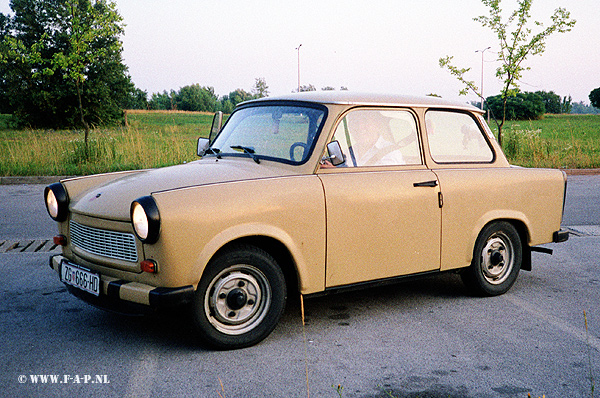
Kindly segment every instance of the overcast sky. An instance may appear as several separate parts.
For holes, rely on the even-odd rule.
[[[217,95],[225,95],[239,87],[250,92],[257,77],[265,78],[272,96],[291,92],[298,84],[298,53],[296,49],[300,44],[300,78],[303,85],[313,84],[316,88],[344,86],[354,91],[387,92],[417,95],[435,93],[449,99],[474,100],[475,96],[457,97],[461,87],[456,79],[438,66],[438,58],[454,54],[456,66],[473,68],[468,77],[481,85],[481,50],[491,46],[484,56],[484,96],[499,94],[500,85],[495,75],[498,40],[490,30],[473,21],[473,17],[488,13],[480,0],[380,0],[358,1],[305,0],[292,2],[281,0],[212,1],[200,0],[115,0],[126,25],[123,57],[136,86],[151,93],[180,88],[195,83],[214,87]],[[589,92],[600,85],[600,2],[596,0],[533,0],[532,19],[548,24],[553,11],[560,6],[567,8],[578,22],[571,32],[550,36],[544,55],[529,58],[526,64],[532,70],[525,73],[520,85],[523,91],[551,90],[562,96],[571,95],[574,101],[588,101]],[[503,8],[508,11],[516,6],[516,0],[503,0]],[[0,12],[9,12],[9,0],[0,0]]]

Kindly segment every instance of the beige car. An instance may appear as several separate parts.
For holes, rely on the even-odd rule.
[[[567,240],[568,234],[561,229],[567,175],[557,170],[511,167],[477,108],[438,99],[399,96],[359,95],[349,92],[312,92],[251,101],[241,104],[221,128],[221,114],[215,116],[210,138],[198,141],[199,161],[165,168],[104,174],[64,180],[46,187],[45,198],[49,215],[58,222],[59,234],[54,240],[63,246],[62,254],[51,257],[50,264],[72,293],[97,306],[124,311],[139,311],[188,304],[201,341],[222,350],[253,345],[268,336],[282,316],[288,295],[309,295],[390,281],[409,276],[457,271],[475,295],[499,295],[509,290],[521,269],[531,270],[531,251],[551,252],[536,245]]]

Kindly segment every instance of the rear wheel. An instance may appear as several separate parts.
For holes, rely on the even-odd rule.
[[[218,256],[210,262],[197,288],[193,306],[193,317],[200,334],[200,338],[214,348],[223,349],[232,349],[246,347],[257,343],[267,337],[275,327],[283,312],[286,299],[286,285],[282,271],[274,259],[266,252],[254,246],[239,246]]]
[[[480,233],[474,248],[472,263],[462,274],[462,278],[466,285],[476,294],[491,296],[502,294],[509,290],[517,278],[522,262],[522,243],[518,233],[512,224],[504,221],[499,221],[487,225]]]

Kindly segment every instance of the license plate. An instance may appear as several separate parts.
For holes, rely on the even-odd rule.
[[[61,281],[75,287],[98,296],[100,292],[100,278],[99,274],[90,271],[74,264],[63,261],[61,265]]]

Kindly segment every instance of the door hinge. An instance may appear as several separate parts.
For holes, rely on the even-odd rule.
[[[438,200],[439,208],[442,208],[443,206],[443,196],[442,192],[438,192]]]

